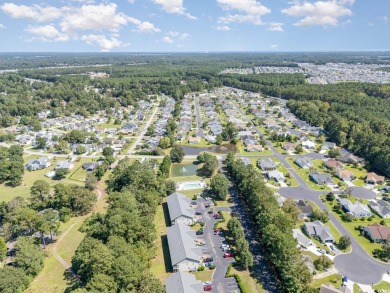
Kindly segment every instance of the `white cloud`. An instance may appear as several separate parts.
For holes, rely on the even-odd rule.
[[[120,27],[132,23],[137,25],[141,24],[139,20],[121,13],[116,13],[117,5],[113,3],[108,4],[92,5],[84,5],[77,9],[72,9],[64,15],[61,24],[62,31],[68,33],[72,33],[78,30],[109,30],[113,32],[118,31]]]
[[[286,14],[290,16],[302,18],[293,25],[304,27],[316,25],[323,26],[335,26],[339,25],[339,18],[352,15],[352,12],[350,8],[354,3],[354,0],[331,0],[327,1],[317,1],[313,3],[296,1],[288,8],[282,10],[282,13]]]
[[[172,38],[168,36],[164,37],[160,40],[166,43],[170,44],[174,42]]]
[[[232,29],[228,26],[224,25],[225,26],[216,26],[215,29],[219,31],[229,31]]]
[[[2,24],[0,24],[0,29],[5,29],[6,27]]]
[[[173,14],[183,15],[191,19],[198,19],[185,11],[187,10],[185,9],[183,4],[183,0],[152,0],[155,4],[160,5],[165,12]]]
[[[25,18],[33,20],[39,22],[43,22],[52,21],[61,17],[62,13],[61,9],[54,7],[43,7],[39,5],[25,6],[27,5],[17,5],[13,3],[5,3],[0,6],[1,10],[12,18],[19,19]]]
[[[128,43],[124,43],[116,38],[115,37],[107,38],[106,36],[102,35],[88,34],[90,35],[83,35],[80,39],[86,41],[86,43],[91,45],[97,43],[100,47],[101,51],[106,52],[111,50],[115,48],[124,47],[129,45]]]
[[[143,22],[142,22],[136,27],[138,27],[137,31],[141,33],[152,33],[161,32],[161,30],[157,28],[151,23],[147,21]]]
[[[388,17],[386,16],[383,16],[381,17],[378,18],[384,23],[387,24],[389,21]]]
[[[271,45],[270,48],[271,49],[276,50],[280,47],[279,46],[278,44],[273,44],[275,45]]]
[[[69,36],[58,31],[55,27],[50,25],[38,26],[32,26],[30,25],[24,30],[32,34],[37,36],[37,37],[33,39],[38,39],[44,41],[52,41],[57,42],[61,41],[62,42],[67,41],[69,40]]]
[[[268,30],[271,31],[283,32],[284,31],[283,26],[285,24],[276,22],[270,22],[272,23],[268,23],[269,27]]]
[[[261,16],[262,16],[271,12],[271,10],[259,2],[255,0],[217,0],[217,3],[221,6],[223,10],[228,11],[237,11],[240,13],[233,14],[229,14],[218,19],[218,23],[234,23],[232,22],[241,23],[252,23],[256,25],[262,24]]]

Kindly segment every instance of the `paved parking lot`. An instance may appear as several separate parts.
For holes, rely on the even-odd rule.
[[[198,198],[198,209],[202,212],[203,218],[205,222],[204,230],[204,234],[197,237],[205,240],[206,244],[203,248],[203,253],[212,257],[213,257],[213,263],[217,266],[212,275],[213,291],[211,292],[226,293],[240,292],[237,284],[234,278],[225,278],[226,273],[228,265],[234,262],[234,258],[223,258],[224,253],[221,248],[220,248],[222,244],[227,244],[224,235],[214,235],[214,225],[216,221],[212,216],[212,214],[208,214],[208,209],[205,208],[205,200],[202,198]]]

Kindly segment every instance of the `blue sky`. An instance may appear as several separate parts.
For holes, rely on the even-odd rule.
[[[390,0],[382,0],[257,0],[40,0],[23,0],[7,2],[0,3],[0,52],[96,52],[101,51],[128,52],[197,51],[332,51],[355,50],[390,50]]]

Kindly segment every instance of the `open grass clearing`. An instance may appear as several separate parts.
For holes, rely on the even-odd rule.
[[[320,288],[322,284],[332,284],[334,287],[339,288],[342,286],[342,278],[339,274],[335,274],[321,279],[314,279],[311,284],[312,287],[315,288]]]
[[[157,248],[156,255],[151,262],[151,272],[163,283],[166,278],[172,273],[172,267],[170,258],[168,245],[166,233],[167,226],[171,225],[170,224],[168,210],[165,200],[164,200],[163,204],[158,207],[155,217],[154,222],[157,234],[156,245]]]
[[[254,278],[248,270],[241,270],[237,269],[234,267],[231,268],[231,273],[233,274],[237,274],[240,278],[245,289],[247,293],[263,293],[265,292],[263,288],[262,289],[262,284],[255,278]]]

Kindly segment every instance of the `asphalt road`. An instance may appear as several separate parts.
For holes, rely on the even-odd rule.
[[[199,97],[197,96],[195,96],[195,104],[197,120],[198,128],[197,136],[202,137],[204,137],[205,136],[203,131],[201,115],[199,103]]]
[[[293,177],[298,181],[299,187],[288,187],[279,189],[279,194],[285,197],[296,199],[304,199],[309,200],[315,203],[323,210],[327,210],[329,213],[331,222],[342,235],[348,235],[352,241],[351,247],[352,249],[350,253],[345,254],[341,254],[335,257],[334,262],[336,268],[342,275],[347,276],[347,278],[357,283],[371,285],[380,282],[384,273],[390,270],[390,265],[379,262],[367,254],[367,253],[355,239],[351,233],[340,223],[332,213],[320,199],[319,196],[327,192],[316,191],[312,190],[300,176],[295,171],[289,163],[285,160],[285,156],[279,153],[265,137],[261,132],[243,112],[234,101],[233,103],[236,108],[253,126],[256,131],[267,143],[267,144],[274,153],[274,157],[278,158],[288,170]],[[315,158],[320,158],[320,156],[316,154]]]
[[[208,210],[205,206],[205,201],[202,197],[197,200],[198,204],[198,208],[201,212],[205,221],[204,232],[203,236],[197,236],[206,240],[206,244],[203,248],[203,253],[211,255],[213,258],[213,262],[216,266],[215,270],[214,270],[212,279],[213,287],[213,292],[228,293],[238,292],[238,286],[234,278],[225,278],[228,266],[230,263],[234,262],[234,258],[223,258],[224,253],[222,251],[220,247],[222,243],[226,243],[226,239],[222,236],[218,235],[214,235],[214,230],[213,228],[216,221],[212,216],[212,214],[208,214]]]

